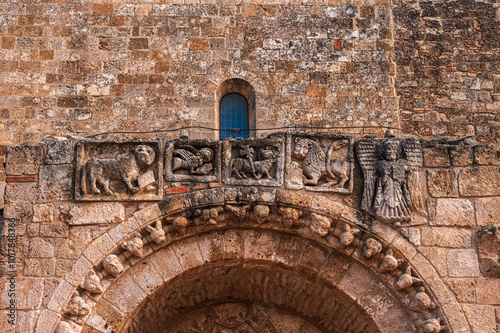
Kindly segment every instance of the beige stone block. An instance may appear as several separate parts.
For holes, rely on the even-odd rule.
[[[439,247],[462,248],[470,248],[472,245],[472,231],[467,229],[452,228],[438,227],[425,227],[421,229],[422,245],[425,246],[435,246]]]
[[[488,305],[482,305],[464,304],[462,306],[472,328],[472,333],[496,333],[495,313],[493,307]]]
[[[433,197],[458,197],[458,188],[457,175],[454,170],[444,169],[427,169],[427,182],[429,194]]]
[[[357,263],[352,263],[347,272],[337,286],[339,289],[355,300],[359,299],[377,280],[367,269]]]
[[[452,332],[465,333],[470,333],[469,324],[465,315],[464,314],[462,309],[458,303],[456,301],[440,306],[446,314],[451,327]]]
[[[275,261],[280,262],[286,265],[293,267],[298,265],[304,251],[305,243],[303,239],[296,237],[290,236],[292,237],[287,238],[286,242],[281,242],[278,246],[274,259]]]
[[[41,311],[37,311],[31,310],[33,311],[18,311],[16,320],[17,322],[16,331],[21,333],[28,332],[34,332],[35,328],[36,321]],[[1,330],[1,326],[0,324],[0,328]]]
[[[474,303],[476,300],[476,279],[470,278],[446,278],[445,281],[455,295],[459,302]]]
[[[500,197],[492,197],[490,198],[478,198],[475,203],[476,211],[477,224],[480,226],[486,226],[500,224]]]
[[[105,202],[101,202],[97,203],[71,204],[60,205],[60,216],[61,220],[66,221],[71,225],[80,225],[99,224],[116,223],[125,220],[125,211],[124,207],[121,203]]]
[[[35,333],[43,333],[52,332],[60,318],[61,318],[61,315],[50,310],[43,310],[38,319],[36,324]]]
[[[196,238],[192,237],[184,240],[178,243],[172,244],[172,248],[180,263],[183,269],[186,270],[203,265],[203,258],[200,251]]]
[[[476,291],[477,295],[477,302],[483,304],[500,305],[500,279],[496,278],[484,278],[480,277],[477,281]]]
[[[367,313],[375,322],[382,333],[405,332],[417,332],[416,328],[408,316],[406,311],[398,301],[392,295],[385,285],[381,283],[373,283],[370,287],[359,299],[358,302]]]
[[[112,241],[117,244],[132,234],[135,230],[139,228],[139,225],[135,217],[132,217],[114,227],[108,233],[109,236]]]
[[[76,287],[86,278],[87,272],[92,268],[92,263],[85,257],[81,256],[76,260],[72,266],[70,271],[65,275],[64,279],[69,283]]]
[[[22,310],[32,310],[39,309],[42,303],[43,291],[43,279],[39,278],[16,278],[16,305],[17,309]]]
[[[300,194],[298,193],[279,190],[276,194],[276,199],[278,203],[301,207],[310,207],[311,205],[312,198],[310,195]]]
[[[205,263],[218,261],[222,259],[223,255],[222,236],[218,233],[213,232],[209,234],[200,235],[198,238],[198,243],[203,259]]]
[[[410,263],[418,274],[420,275],[422,279],[426,280],[431,278],[438,277],[438,275],[434,267],[423,255],[419,253],[412,259]]]
[[[87,324],[99,332],[104,332],[116,330],[123,321],[126,316],[123,312],[118,309],[112,304],[104,299],[101,299],[96,305],[94,310],[89,317]]]
[[[336,219],[341,215],[344,208],[345,207],[341,204],[323,196],[317,195],[318,196],[314,196],[312,201],[311,208],[320,212],[327,214],[331,217],[335,218]]]
[[[432,215],[432,223],[436,225],[455,226],[471,226],[475,225],[474,216],[474,209],[473,205],[470,200],[464,199],[446,199],[437,199],[436,201],[435,210]]]
[[[180,264],[178,259],[171,247],[167,247],[162,249],[159,251],[152,254],[149,258],[151,264],[155,266],[156,270],[157,270],[164,280],[166,282],[183,272],[183,268]]]
[[[318,273],[331,252],[329,249],[321,246],[319,246],[315,243],[306,241],[302,257],[299,264],[300,268],[305,272],[309,274]],[[286,242],[286,238],[281,241]]]
[[[278,251],[278,247],[281,241],[280,237],[276,234],[263,231],[251,230],[245,230],[243,234],[243,238],[244,242],[243,251],[244,251],[243,255],[245,259],[269,260],[271,258],[275,256]]]
[[[30,240],[29,253],[29,257],[36,258],[53,258],[54,256],[54,247],[51,243],[50,240],[52,239],[40,238],[32,238]]]
[[[398,235],[395,238],[392,242],[392,247],[398,250],[407,260],[411,260],[418,253],[414,245],[409,242],[409,241]]]
[[[479,277],[479,264],[477,254],[474,249],[452,249],[448,251],[447,255],[448,277]]]
[[[162,277],[156,269],[154,265],[153,266],[147,257],[145,260],[138,264],[134,266],[130,269],[129,273],[131,277],[141,288],[146,294],[150,294],[157,288],[163,285],[164,281]]]
[[[75,288],[64,280],[62,280],[54,292],[47,306],[48,309],[53,311],[58,312],[63,308],[70,299]]]
[[[24,264],[24,269],[23,271],[25,276],[36,276],[40,277],[45,276],[53,276],[55,272],[55,259],[42,259],[36,258],[38,259],[25,259]]]
[[[108,252],[112,249],[115,244],[110,238],[108,234],[103,234],[92,242],[83,252],[83,255],[91,262],[95,264],[98,259],[102,257]]]
[[[1,332],[10,333],[14,333],[15,331],[16,325],[14,324],[9,323],[9,319],[10,321],[12,318],[8,316],[11,315],[9,311],[5,310],[1,310],[0,313],[0,330]],[[12,314],[13,316],[17,316],[17,314]]]
[[[161,211],[158,206],[157,204],[153,204],[141,209],[133,214],[133,215],[140,226],[142,226],[156,219],[161,216]]]
[[[440,276],[447,276],[447,270],[446,255],[449,250],[445,248],[429,247],[418,247],[419,251],[425,256],[434,267]]]
[[[351,259],[335,251],[326,259],[326,260],[321,268],[319,275],[320,278],[327,280],[330,284],[335,285],[342,279],[348,270],[352,263]]]
[[[33,222],[52,222],[54,218],[54,205],[52,204],[36,204],[34,205],[33,206]]]
[[[125,274],[111,284],[108,288],[103,297],[119,309],[126,314],[131,313],[134,309],[147,295],[141,288],[132,278],[130,274]]]
[[[467,168],[461,171],[458,178],[460,194],[463,196],[493,196],[500,195],[500,167],[494,166],[482,166],[480,167],[475,167]]]
[[[397,231],[395,231],[392,227],[387,224],[380,221],[374,221],[371,227],[371,229],[372,233],[376,235],[383,240],[388,243],[390,243],[398,236]]]
[[[227,259],[242,258],[243,238],[243,230],[238,230],[232,229],[224,232],[222,235],[221,245],[223,249],[223,253],[222,254],[223,258]]]

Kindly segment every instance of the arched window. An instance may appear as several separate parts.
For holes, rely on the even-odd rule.
[[[217,109],[216,112],[216,119],[219,123],[220,135],[221,140],[230,136],[232,129],[238,128],[243,131],[235,135],[243,138],[252,137],[256,137],[256,130],[255,92],[252,85],[248,82],[242,79],[236,78],[223,81],[217,88],[215,96]]]
[[[242,95],[238,93],[229,93],[222,98],[220,102],[220,138],[221,140],[231,136],[231,130],[236,128],[242,131],[236,135],[240,137],[245,138],[249,137],[248,104],[247,99]]]

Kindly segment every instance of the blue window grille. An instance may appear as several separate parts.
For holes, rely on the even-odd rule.
[[[231,136],[231,130],[236,128],[242,131],[236,135],[242,138],[248,138],[249,134],[248,107],[248,103],[245,97],[237,93],[229,93],[222,98],[220,102],[220,139],[222,140]]]

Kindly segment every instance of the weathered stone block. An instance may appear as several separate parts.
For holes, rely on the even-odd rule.
[[[61,220],[68,222],[71,225],[83,225],[96,224],[117,223],[125,220],[125,209],[123,205],[119,203],[88,203],[84,204],[64,204],[59,207]]]
[[[449,152],[451,160],[453,166],[458,167],[464,167],[469,166],[472,164],[473,160],[473,150],[472,146],[466,145],[457,145],[450,147],[450,148]]]
[[[478,145],[474,146],[474,163],[478,164],[479,165],[491,165],[496,164],[498,160],[497,156],[497,152],[494,146],[488,145]]]
[[[480,226],[496,225],[500,225],[500,197],[493,197],[489,198],[478,198],[475,203],[477,224]]]
[[[432,227],[428,228],[422,228],[421,233],[422,241],[422,245],[425,246],[450,247],[451,248],[470,248],[472,244],[472,231],[458,228]]]
[[[500,195],[500,167],[494,166],[485,166],[481,167],[474,167],[465,169],[461,171],[458,177],[460,195],[464,196],[485,196]]]
[[[481,273],[487,277],[500,277],[500,225],[483,227],[478,230],[477,235],[477,243],[480,266]]]
[[[427,182],[429,194],[434,197],[458,197],[458,188],[457,175],[454,170],[444,169],[427,169]]]
[[[478,303],[485,304],[500,305],[500,279],[483,278],[479,278],[477,281],[477,285],[476,289],[477,293],[477,299]]]
[[[7,150],[7,154],[6,165],[5,170],[7,175],[12,175],[16,176],[21,175],[37,175],[39,167],[42,163],[44,154],[44,146],[40,145],[35,146],[29,145],[23,145],[10,148]]]
[[[493,306],[486,305],[482,305],[464,304],[462,307],[467,317],[472,328],[472,333],[496,333],[495,312]]]
[[[472,202],[466,199],[437,199],[434,206],[434,204],[429,204],[429,208],[433,222],[433,224],[439,225],[456,226],[474,226],[474,208]]]
[[[73,162],[74,158],[75,142],[72,140],[63,139],[65,140],[58,140],[53,138],[52,142],[49,143],[47,147],[47,152],[45,158],[45,164],[68,164]]]
[[[439,146],[437,147],[427,148],[423,148],[423,159],[425,167],[450,167],[450,160],[448,152],[447,147],[443,146]]]
[[[33,206],[33,222],[52,222],[54,218],[54,205],[52,204],[36,204],[34,205]]]
[[[37,197],[38,202],[56,201],[63,200],[68,200],[72,197],[71,190],[73,175],[73,165],[43,165],[40,169],[38,186]]]
[[[448,277],[479,277],[479,264],[477,255],[474,249],[452,249],[448,251],[447,255]]]

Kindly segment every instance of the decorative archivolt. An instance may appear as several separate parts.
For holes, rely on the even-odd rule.
[[[414,247],[385,223],[374,221],[364,222],[361,212],[319,195],[312,196],[284,190],[254,187],[230,187],[203,190],[171,197],[160,205],[153,204],[135,213],[133,217],[117,226],[91,243],[83,252],[83,257],[76,262],[71,272],[67,274],[55,294],[66,301],[48,305],[55,322],[61,320],[56,332],[71,332],[68,327],[77,327],[88,320],[88,314],[109,287],[132,267],[158,251],[182,239],[214,230],[231,228],[246,229],[257,229],[289,233],[315,242],[320,246],[336,250],[350,257],[375,274],[398,299],[418,325],[420,331],[428,333],[453,332],[463,328],[464,319],[455,316],[452,321],[445,314],[449,311],[462,314],[454,297],[444,286],[434,269],[423,256],[416,251]]]

